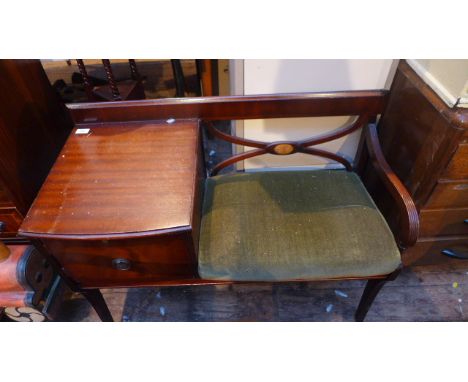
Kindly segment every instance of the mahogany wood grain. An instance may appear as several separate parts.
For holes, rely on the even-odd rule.
[[[468,179],[468,144],[460,144],[456,152],[452,158],[449,164],[442,175],[442,179],[461,180]]]
[[[192,229],[188,228],[182,231],[137,238],[128,238],[108,240],[98,240],[94,239],[82,240],[41,239],[44,245],[54,256],[63,268],[65,273],[82,288],[126,287],[130,286],[151,285],[157,281],[184,278],[193,278],[197,276],[196,256],[193,249]],[[126,259],[129,263],[129,270],[117,270],[112,262],[117,259]]]
[[[14,206],[11,201],[5,186],[1,183],[0,184],[0,207],[10,207]]]
[[[402,60],[399,65],[388,98],[388,105],[379,123],[379,139],[381,143],[383,152],[390,166],[408,189],[419,209],[424,206],[458,146],[459,142],[465,131],[460,126],[460,115],[458,111],[449,108],[427,84]],[[369,174],[364,176],[368,179],[367,183],[370,189],[377,188],[375,177]],[[393,204],[387,200],[381,204]],[[389,207],[390,214],[394,207]]]
[[[183,120],[170,123],[165,121],[99,125],[86,125],[90,130],[83,134],[78,134],[73,130],[21,227],[20,234],[25,237],[39,239],[47,252],[52,254],[67,277],[75,283],[75,289],[132,286],[177,278],[192,278],[197,276],[196,260],[204,174],[200,148],[201,142],[198,121]],[[129,269],[119,270],[114,261],[128,261]]]
[[[371,115],[378,115],[384,111],[387,91],[357,91],[326,93],[303,93],[272,95],[213,97],[179,98],[122,102],[93,103],[71,104],[67,105],[76,124],[99,122],[115,122],[138,121],[173,118],[179,119],[192,118],[207,120],[223,120],[271,118],[329,116],[356,115],[367,113]]]
[[[178,121],[172,124],[161,122],[97,125],[88,125],[89,133],[76,135],[76,128],[72,132],[20,229],[21,235],[29,237],[65,237],[89,239],[120,237],[119,235],[152,235],[160,230],[185,229],[191,226],[191,218],[199,139],[198,121]]]
[[[424,209],[420,211],[421,229],[420,233],[421,237],[430,237],[446,235],[468,235],[468,208],[460,209],[448,209],[445,208],[441,209]]]
[[[461,182],[456,181],[454,182],[442,180],[438,182],[424,208],[436,209],[445,208],[468,208],[468,180]]]
[[[411,196],[406,188],[387,163],[379,143],[377,131],[375,125],[371,124],[365,129],[366,138],[366,142],[371,162],[380,178],[388,191],[396,202],[398,209],[400,220],[400,228],[398,238],[398,243],[403,250],[415,244],[419,234],[419,221],[418,212]]]

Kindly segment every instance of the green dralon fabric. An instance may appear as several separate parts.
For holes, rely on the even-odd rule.
[[[357,175],[343,170],[321,170],[317,171],[280,171],[244,173],[212,177],[206,180],[199,248],[199,274],[203,279],[245,281],[316,280],[341,277],[362,277],[389,274],[399,266],[401,258],[391,231]]]

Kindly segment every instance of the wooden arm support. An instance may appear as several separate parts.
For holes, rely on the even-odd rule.
[[[371,162],[382,182],[393,198],[396,202],[399,210],[400,220],[398,243],[402,250],[415,244],[417,240],[419,232],[419,218],[417,209],[413,200],[406,188],[393,171],[387,162],[383,154],[379,141],[376,126],[375,124],[369,124],[365,129],[365,138]]]

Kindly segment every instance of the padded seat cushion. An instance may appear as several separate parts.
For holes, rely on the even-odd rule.
[[[199,247],[199,274],[204,279],[244,281],[318,280],[331,278],[376,276],[391,273],[399,266],[401,258],[391,231],[357,175],[343,170],[322,170],[318,171],[277,171],[244,173],[212,177],[206,179]]]

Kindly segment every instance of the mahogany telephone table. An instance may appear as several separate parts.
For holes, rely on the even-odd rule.
[[[358,91],[317,94],[295,94],[268,96],[211,97],[117,102],[68,105],[75,126],[20,228],[20,235],[30,239],[43,254],[48,257],[73,290],[83,293],[104,321],[113,320],[98,288],[175,285],[218,284],[241,282],[311,281],[329,279],[367,279],[368,283],[356,315],[356,320],[363,320],[373,300],[385,282],[396,277],[400,264],[400,252],[416,241],[418,226],[417,212],[410,196],[386,163],[381,153],[374,125],[368,125],[385,109],[386,91]],[[326,157],[341,164],[344,170],[224,175],[206,178],[202,146],[202,123],[215,137],[254,148],[218,164],[211,175],[240,160],[262,154],[287,155],[299,152]],[[218,120],[316,116],[357,115],[355,122],[334,132],[302,141],[258,142],[222,133],[208,122]],[[401,229],[393,235],[355,172],[368,157],[401,211]],[[338,138],[364,127],[361,148],[367,147],[366,156],[360,156],[353,166],[348,159],[314,146]]]

